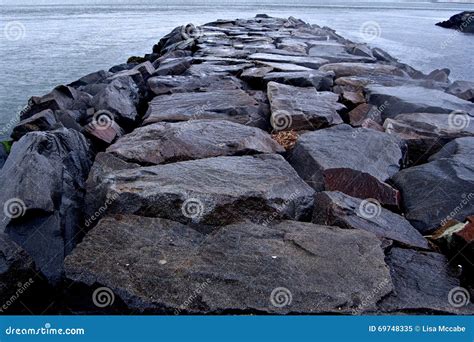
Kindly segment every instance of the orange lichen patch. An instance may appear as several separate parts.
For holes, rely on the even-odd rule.
[[[276,133],[272,134],[272,138],[280,144],[286,150],[290,150],[295,144],[297,140],[299,135],[295,131],[291,130],[292,131],[280,131]]]

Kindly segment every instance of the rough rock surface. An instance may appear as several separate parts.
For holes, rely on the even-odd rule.
[[[18,295],[17,291],[22,288],[22,285],[28,282],[35,277],[35,273],[34,264],[32,260],[26,252],[14,242],[5,233],[0,233],[0,303],[2,304],[0,307],[0,313],[2,313],[7,307],[9,303],[14,304],[14,300],[12,300],[12,296]]]
[[[402,154],[399,139],[387,134],[364,128],[353,128],[348,125],[343,124],[326,129],[304,134],[300,136],[292,153],[289,160],[300,176],[317,191],[340,191],[354,197],[363,198],[374,198],[384,204],[398,206],[398,192],[384,182],[399,170]]]
[[[90,186],[87,191],[95,194],[95,198],[111,198],[115,199],[108,209],[110,213],[126,213],[167,218],[182,222],[190,222],[220,225],[245,219],[261,222],[269,219],[284,218],[301,219],[309,216],[313,200],[313,190],[301,180],[288,163],[279,155],[266,154],[262,155],[237,157],[218,157],[126,170],[115,171],[105,175]],[[89,212],[94,212],[99,208],[89,208]]]
[[[407,142],[408,148],[408,159],[413,163],[420,163],[425,162],[428,157],[439,150],[443,145],[456,138],[470,136],[474,136],[474,117],[464,113],[455,113],[448,114],[418,113],[402,114],[398,115],[393,119],[385,119],[384,126],[386,132],[397,136]]]
[[[474,104],[442,91],[434,89],[430,89],[418,86],[402,86],[388,87],[375,85],[368,87],[368,102],[377,106],[386,106],[382,113],[383,118],[392,117],[404,113],[450,113],[454,111],[462,111],[468,113],[474,113]]]
[[[83,135],[75,131],[63,129],[50,132],[29,132],[13,145],[9,158],[0,172],[0,203],[4,206],[3,218],[0,222],[0,232],[5,232],[32,257],[36,265],[51,282],[58,282],[61,277],[63,259],[72,249],[79,236],[83,204],[84,187],[91,163],[89,146]]]
[[[315,197],[315,207],[312,220],[313,223],[336,226],[343,228],[360,229],[368,231],[381,238],[393,240],[408,246],[428,249],[428,243],[418,231],[403,217],[383,208],[377,202],[358,199],[344,194],[340,192],[318,192]]]
[[[472,152],[474,148],[474,137],[457,138],[445,145],[441,151],[430,157],[428,163],[402,170],[392,178],[395,186],[400,189],[405,209],[406,217],[421,233],[428,233],[443,225],[443,222],[453,219],[461,221],[473,213],[468,198],[472,198],[474,193],[474,156]]]
[[[215,119],[228,120],[252,126],[261,127],[265,127],[266,124],[264,114],[257,100],[243,90],[217,90],[208,92],[184,93],[179,93],[157,97],[152,100],[145,117],[144,124],[148,124],[165,121],[185,121],[195,119]]]
[[[181,224],[169,220],[129,216],[116,216],[103,219],[66,260],[66,272],[69,279],[91,286],[96,283],[111,288],[130,308],[140,312],[209,313],[237,312],[242,313],[347,313],[364,302],[363,311],[373,309],[376,303],[393,289],[379,240],[367,232],[288,221],[269,227],[248,223],[242,223],[223,227],[218,231],[207,236]],[[188,298],[200,288],[193,301]],[[380,289],[374,294],[374,286]]]
[[[404,72],[395,66],[382,64],[349,63],[335,63],[323,65],[319,70],[321,71],[328,72],[334,72],[336,78],[351,76],[378,76],[382,75],[399,76],[407,76]]]
[[[143,165],[160,164],[195,159],[222,156],[242,155],[247,154],[284,152],[283,148],[266,133],[258,128],[246,126],[223,120],[193,120],[193,121],[173,123],[158,123],[139,128],[120,139],[106,150],[128,162],[135,162]]]
[[[441,313],[460,313],[467,308],[457,308],[450,303],[450,291],[460,286],[459,281],[455,276],[454,272],[449,268],[447,259],[441,254],[430,252],[418,252],[413,250],[397,248],[393,248],[388,255],[388,264],[391,270],[391,274],[395,291],[380,303],[381,310],[392,311],[402,311],[428,313],[436,312]],[[468,310],[473,311],[472,307]]]
[[[446,92],[450,94],[454,95],[462,99],[467,101],[474,102],[474,82],[462,81],[454,81],[446,90]]]
[[[272,127],[277,131],[286,130],[312,130],[320,128],[343,123],[343,122],[338,112],[346,108],[338,102],[338,96],[331,92],[319,92],[312,88],[304,88],[285,85],[274,82],[270,82],[267,86],[267,93],[271,108],[272,115],[271,120]]]

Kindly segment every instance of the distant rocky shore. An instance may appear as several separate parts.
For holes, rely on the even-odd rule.
[[[68,85],[60,85],[44,96],[31,98],[11,136],[13,141],[0,145],[0,202],[3,206],[0,235],[0,311],[4,313],[43,314],[71,313],[240,314],[384,314],[388,313],[473,314],[474,276],[474,82],[449,80],[449,70],[441,69],[425,74],[391,57],[387,52],[345,39],[329,28],[311,25],[293,17],[285,19],[259,15],[252,19],[220,20],[200,26],[183,25],[162,38],[145,57],[132,57],[125,63],[87,75]]]
[[[437,23],[436,25],[441,27],[453,29],[466,33],[474,33],[474,11],[465,11],[458,14],[454,15],[450,18],[448,20]]]

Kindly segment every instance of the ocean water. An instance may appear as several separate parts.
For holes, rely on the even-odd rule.
[[[129,56],[149,53],[154,43],[176,26],[188,23],[201,24],[221,18],[246,18],[261,13],[282,17],[294,16],[311,23],[334,28],[340,34],[355,41],[367,42],[371,45],[380,47],[401,60],[425,72],[438,68],[448,67],[452,70],[451,79],[474,80],[474,67],[472,49],[474,45],[474,36],[436,27],[435,23],[463,10],[472,9],[474,5],[409,2],[388,3],[374,2],[326,2],[306,0],[295,2],[278,0],[242,1],[142,1],[110,4],[16,5],[8,0],[0,0],[0,137],[4,137],[14,125],[15,118],[30,96],[45,94],[56,85],[68,83],[88,73],[125,62]],[[367,36],[368,30],[376,35]]]

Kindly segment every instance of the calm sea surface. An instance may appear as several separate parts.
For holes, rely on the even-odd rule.
[[[321,26],[329,26],[345,37],[357,41],[364,41],[363,27],[371,26],[379,30],[380,36],[369,42],[373,46],[381,47],[402,61],[426,72],[437,68],[448,67],[452,70],[451,79],[474,80],[474,68],[473,57],[474,35],[468,35],[437,27],[435,23],[465,9],[473,9],[470,5],[418,3],[383,3],[314,5],[310,2],[277,1],[240,4],[236,1],[229,2],[221,1],[192,2],[188,4],[170,5],[170,1],[164,5],[142,3],[134,5],[71,5],[25,6],[2,5],[0,0],[0,136],[5,135],[12,124],[12,120],[31,95],[43,95],[56,85],[70,82],[88,73],[124,62],[130,55],[142,55],[151,51],[152,45],[176,26],[187,23],[201,24],[221,18],[253,17],[256,13],[265,13],[275,16],[287,17],[291,15]]]

